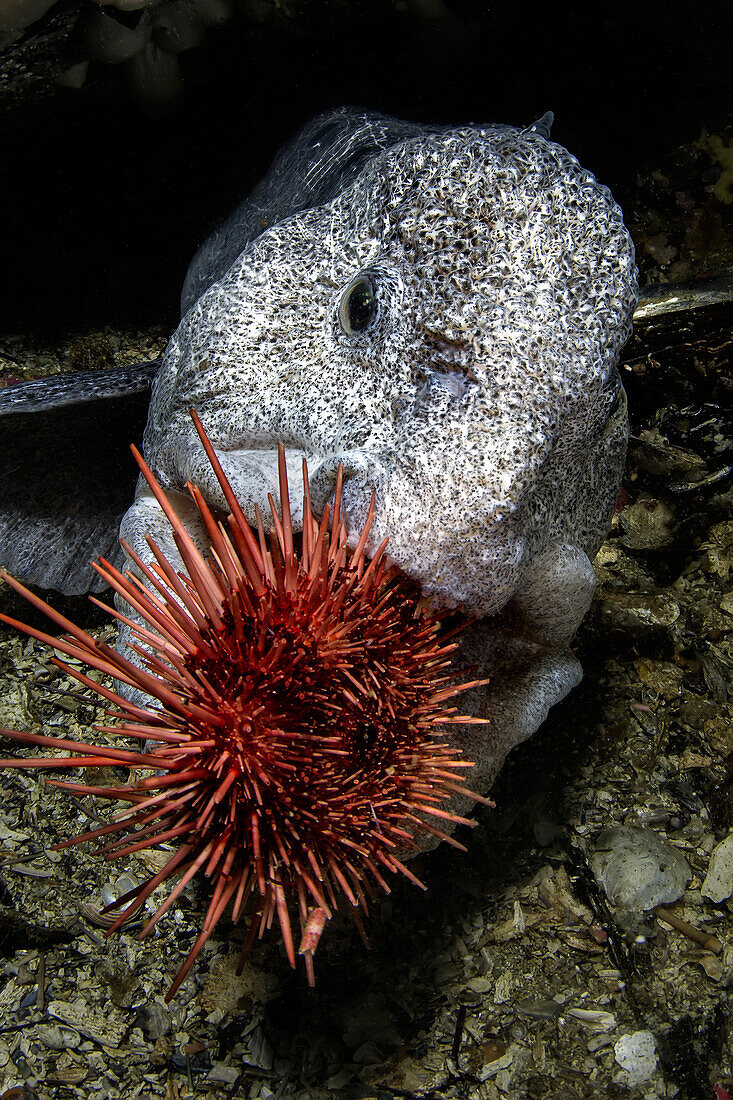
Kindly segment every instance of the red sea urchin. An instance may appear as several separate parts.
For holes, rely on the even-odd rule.
[[[473,766],[437,732],[441,723],[480,721],[456,715],[450,700],[473,684],[459,683],[449,664],[454,649],[442,614],[421,609],[419,589],[387,562],[383,543],[369,562],[365,552],[372,512],[352,552],[341,513],[340,470],[330,525],[328,507],[318,525],[311,512],[305,467],[302,548],[295,551],[283,449],[279,457],[281,515],[270,497],[272,529],[267,538],[258,512],[256,533],[248,524],[196,414],[191,415],[230,508],[228,529],[213,516],[195,485],[188,487],[210,535],[211,557],[202,557],[140,454],[135,458],[171,525],[187,574],[177,573],[151,537],[147,539],[155,563],[148,565],[126,547],[140,574],[123,574],[103,559],[93,567],[134,610],[139,621],[111,612],[133,630],[136,663],[91,637],[3,572],[3,578],[66,632],[60,640],[4,616],[0,618],[64,654],[151,696],[156,706],[140,707],[56,657],[55,664],[117,708],[106,713],[122,723],[96,729],[154,744],[146,754],[17,731],[0,731],[21,744],[67,750],[76,756],[3,760],[2,768],[96,768],[122,765],[151,772],[127,785],[108,788],[57,782],[74,793],[130,803],[107,824],[57,846],[119,834],[101,849],[110,860],[170,841],[177,845],[161,870],[109,908],[126,907],[109,930],[113,932],[168,879],[179,878],[139,935],[145,937],[198,871],[213,881],[213,893],[200,934],[167,995],[171,999],[229,904],[236,923],[248,903],[252,914],[241,958],[277,917],[290,964],[296,965],[290,908],[297,908],[308,979],[313,983],[313,953],[340,894],[344,895],[358,924],[375,884],[388,892],[387,872],[397,872],[423,886],[403,862],[428,834],[461,846],[438,827],[466,821],[440,804],[457,794],[485,801],[462,785],[460,770]]]

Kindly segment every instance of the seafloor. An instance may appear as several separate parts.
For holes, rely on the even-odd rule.
[[[348,920],[336,919],[318,952],[316,989],[289,968],[276,939],[257,946],[241,977],[234,974],[242,933],[222,924],[172,1004],[164,1004],[165,989],[199,932],[206,888],[195,884],[148,941],[137,942],[137,923],[106,940],[100,900],[123,876],[136,881],[158,865],[157,852],[108,865],[87,847],[51,852],[51,845],[97,823],[99,810],[91,800],[73,801],[34,773],[4,773],[0,819],[0,1082],[9,1097],[309,1098],[588,1098],[727,1098],[733,1088],[730,1006],[733,972],[732,902],[707,903],[700,890],[713,849],[733,828],[733,536],[730,423],[724,419],[733,393],[733,303],[639,327],[624,359],[633,435],[620,510],[597,560],[599,592],[577,642],[585,681],[505,767],[493,792],[497,809],[478,812],[478,828],[462,837],[468,853],[442,848],[419,861],[428,895],[400,883],[370,918],[368,952]],[[680,151],[641,186],[631,219],[645,281],[715,274],[731,264],[730,205],[711,152],[700,146]],[[686,856],[694,875],[681,900],[666,909],[682,930],[650,912],[644,936],[625,935],[589,868],[588,853],[601,828],[618,823],[651,828]],[[101,712],[92,696],[72,698],[59,692],[74,686],[52,666],[44,647],[4,628],[0,633],[0,724],[84,737]],[[160,332],[73,333],[64,347],[42,348],[20,335],[0,340],[0,361],[6,380],[154,355],[161,343]],[[654,1037],[656,1068],[637,1085],[615,1056],[620,1038],[648,1030]],[[79,601],[73,613],[113,637],[97,612]],[[20,604],[5,588],[0,599],[18,613]]]

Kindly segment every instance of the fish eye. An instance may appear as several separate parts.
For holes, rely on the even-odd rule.
[[[360,275],[346,288],[339,307],[339,318],[342,329],[348,335],[360,333],[365,330],[374,319],[377,312],[377,302],[374,285],[371,278],[365,275]]]

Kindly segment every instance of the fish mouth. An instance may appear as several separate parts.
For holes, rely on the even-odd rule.
[[[416,482],[407,463],[364,449],[347,449],[335,454],[317,454],[307,448],[302,439],[284,437],[281,443],[269,433],[238,440],[236,448],[213,444],[214,452],[249,523],[257,524],[257,512],[268,520],[271,500],[280,510],[279,448],[284,449],[293,531],[300,532],[308,477],[309,505],[318,519],[332,506],[338,479],[343,480],[341,510],[352,549],[365,526],[374,500],[374,511],[365,549],[370,558],[386,538],[389,561],[419,587],[427,602],[459,611],[469,619],[501,618],[502,629],[536,647],[566,646],[589,608],[596,580],[587,554],[577,545],[555,541],[529,549],[515,516],[493,515],[468,536],[443,510],[447,498],[437,491],[430,497],[431,481]],[[196,484],[209,504],[226,513],[229,509],[221,487],[203,447],[186,447],[176,481]]]
[[[459,608],[474,619],[498,611],[511,596],[523,563],[525,547],[516,525],[495,514],[490,524],[456,503],[455,493],[446,489],[445,478],[426,476],[422,467],[402,457],[361,448],[344,449],[334,453],[315,453],[299,440],[283,442],[294,531],[301,531],[306,475],[311,507],[318,518],[332,505],[338,480],[342,480],[342,512],[350,546],[354,547],[373,508],[365,551],[371,557],[386,538],[388,558],[416,584],[435,606]],[[255,525],[258,513],[266,519],[270,512],[270,498],[279,508],[278,444],[272,438],[238,441],[236,448],[213,443],[214,453],[249,523]],[[196,484],[209,505],[228,512],[227,501],[206,455],[201,447],[188,446],[176,455],[177,463],[168,485]],[[503,587],[497,589],[491,585],[490,560],[497,564]],[[472,526],[466,527],[467,515]]]

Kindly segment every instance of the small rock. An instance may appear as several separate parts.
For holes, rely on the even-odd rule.
[[[325,1083],[327,1088],[331,1090],[342,1090],[350,1083],[354,1076],[354,1071],[350,1069],[342,1068],[327,1079]],[[259,1096],[262,1097],[262,1091]]]
[[[249,1065],[255,1066],[268,1072],[273,1069],[274,1061],[274,1055],[267,1037],[262,1027],[258,1024],[247,1032],[244,1042],[244,1058]]]
[[[528,999],[517,1003],[516,1008],[517,1012],[521,1015],[544,1020],[555,1019],[561,1012],[563,1008],[562,1003],[539,999]]]
[[[495,1076],[501,1071],[507,1068],[512,1064],[516,1050],[516,1046],[512,1045],[507,1052],[484,1065],[479,1070],[478,1075],[480,1081],[484,1081],[491,1077]]]
[[[609,628],[638,636],[651,630],[666,629],[679,619],[680,607],[677,601],[667,594],[627,593],[615,593],[609,592],[602,597],[599,604],[600,615]]]
[[[57,86],[78,90],[82,87],[86,79],[89,66],[89,61],[85,60],[72,65],[62,72],[55,78],[54,82]]]
[[[617,1026],[617,1022],[614,1014],[604,1010],[596,1009],[586,1009],[572,1008],[568,1010],[568,1015],[572,1017],[589,1030],[599,1032],[606,1032],[614,1030]]]
[[[156,1002],[151,1002],[144,1005],[138,1010],[136,1020],[137,1025],[142,1028],[148,1039],[154,1042],[170,1033],[171,1027],[170,1015],[163,1007]]]
[[[124,1037],[127,1027],[125,1020],[116,1013],[94,1009],[64,1001],[54,1000],[49,1003],[47,1010],[49,1015],[70,1026],[97,1044],[114,1048],[118,1047]],[[80,1049],[84,1049],[83,1043]]]
[[[597,839],[591,862],[594,876],[616,910],[617,919],[625,926],[631,928],[637,926],[644,912],[662,904],[668,904],[678,900],[691,876],[689,865],[680,852],[649,829],[621,826],[604,830]]]
[[[725,757],[733,751],[733,711],[729,708],[721,708],[722,712],[706,719],[701,725],[706,739],[714,751]]]
[[[619,515],[619,521],[622,531],[619,539],[623,545],[631,549],[658,549],[670,543],[674,533],[674,512],[664,501],[642,496],[638,501],[624,508]]]
[[[649,591],[656,585],[654,579],[648,571],[643,568],[639,556],[633,556],[625,550],[616,539],[602,545],[592,564],[600,585],[610,585],[613,590],[620,584],[622,591]]]
[[[720,982],[726,972],[723,960],[717,956],[712,954],[702,954],[695,960],[709,978],[713,981]]]
[[[56,1084],[70,1086],[79,1085],[89,1076],[89,1066],[85,1058],[65,1050],[56,1061],[54,1068],[48,1073],[44,1080],[45,1084]],[[72,1095],[80,1095],[79,1092]]]
[[[535,819],[533,823],[533,831],[535,839],[541,847],[547,847],[563,835],[563,828],[555,821],[547,817],[542,816]]]
[[[70,1028],[59,1026],[39,1025],[36,1030],[36,1035],[43,1044],[50,1049],[58,1051],[70,1049],[74,1049],[79,1046],[81,1040],[79,1033]]]
[[[614,1045],[615,1059],[623,1072],[623,1083],[630,1088],[634,1088],[648,1081],[655,1071],[657,1067],[656,1043],[653,1035],[650,1031],[642,1030],[622,1036]]]
[[[708,872],[701,888],[701,892],[704,897],[716,903],[721,903],[733,895],[733,831],[731,831],[726,838],[715,847],[711,855]]]
[[[494,1004],[498,1005],[506,1003],[512,999],[516,986],[516,979],[510,973],[506,972],[499,976],[494,987]]]
[[[632,441],[629,448],[629,453],[633,461],[640,469],[657,476],[683,476],[691,480],[700,479],[706,475],[705,461],[695,452],[669,444],[657,431],[641,431],[638,439]]]
[[[206,1085],[219,1086],[232,1086],[237,1080],[239,1076],[239,1072],[235,1067],[229,1066],[221,1062],[216,1062],[210,1071],[206,1080]]]
[[[150,1062],[153,1066],[160,1067],[167,1065],[171,1058],[173,1050],[173,1046],[169,1036],[162,1036],[155,1040],[152,1051],[150,1055]]]
[[[494,983],[491,978],[483,977],[474,977],[467,984],[467,988],[476,993],[487,993],[493,989]]]
[[[149,32],[149,20],[141,18],[135,27],[128,27],[117,20],[107,15],[99,9],[85,19],[85,34],[87,47],[93,58],[107,64],[117,64],[128,60],[136,55],[145,45]]]
[[[190,5],[169,2],[158,5],[155,9],[152,17],[153,33],[153,40],[160,48],[171,53],[179,53],[197,46],[202,42],[206,32],[203,23]]]

